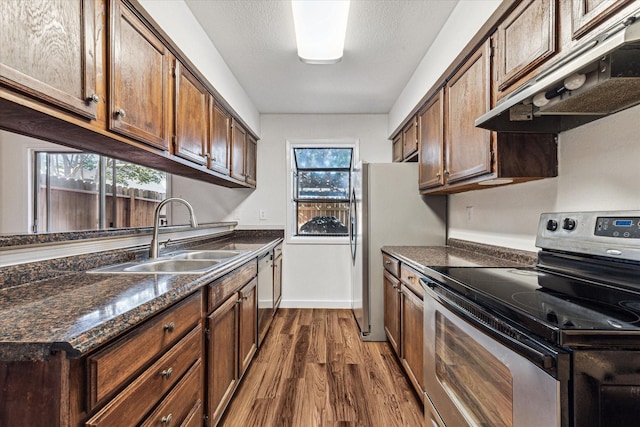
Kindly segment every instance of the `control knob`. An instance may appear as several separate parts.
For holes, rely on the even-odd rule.
[[[570,218],[566,218],[563,220],[563,224],[562,228],[566,230],[571,231],[575,229],[576,225],[576,221]]]
[[[557,221],[553,219],[550,219],[547,221],[546,228],[549,231],[556,231],[558,227],[558,223]]]

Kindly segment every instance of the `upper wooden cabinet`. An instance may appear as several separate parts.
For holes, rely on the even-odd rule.
[[[230,156],[231,130],[231,115],[212,97],[210,97],[210,130],[208,168],[229,176],[230,168]]]
[[[571,17],[572,39],[578,39],[591,31],[599,25],[613,16],[617,12],[629,4],[633,3],[633,0],[573,0],[572,3]]]
[[[442,89],[435,94],[426,104],[418,114],[419,169],[419,188],[422,190],[443,185],[444,181],[443,168],[444,170],[444,159],[443,155],[444,151],[444,90]]]
[[[555,0],[525,0],[499,25],[496,32],[497,57],[496,64],[496,80],[499,97],[507,93],[509,88],[536,68],[556,53],[557,6]]]
[[[246,151],[246,182],[252,186],[256,186],[257,176],[257,140],[250,135],[248,135]]]
[[[111,3],[110,77],[109,94],[109,128],[114,131],[162,149],[169,149],[170,120],[169,116],[170,54],[167,48],[122,0],[116,0]]]
[[[475,119],[490,109],[490,44],[488,40],[470,57],[462,67],[447,83],[445,89],[445,168],[444,173],[446,182],[450,183],[491,172],[491,132],[480,128],[476,128],[474,124]]]
[[[392,158],[393,162],[402,162],[403,158],[402,134],[403,133],[398,133],[394,138],[392,144]]]
[[[417,122],[417,118],[413,118],[405,127],[402,132],[402,136],[403,158],[407,159],[416,153],[418,149],[418,145],[417,130],[418,127]]]
[[[208,142],[209,95],[206,89],[180,62],[176,62],[175,73],[174,126],[175,137],[174,142],[174,153],[199,164],[206,164],[206,149]]]
[[[66,0],[46,1],[28,0],[14,1],[2,0],[0,4],[0,83],[21,92],[72,113],[90,119],[96,119],[97,104],[101,100],[96,91],[96,57],[95,32],[96,18],[93,0]]]

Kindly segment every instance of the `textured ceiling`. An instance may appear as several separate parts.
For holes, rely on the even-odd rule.
[[[300,62],[297,55],[290,2],[285,0],[184,0],[203,27],[231,70],[261,113],[387,113],[390,109],[459,0],[352,0],[343,58],[341,62],[331,65],[311,65]]]

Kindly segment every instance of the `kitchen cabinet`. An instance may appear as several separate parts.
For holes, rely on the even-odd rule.
[[[424,315],[423,298],[423,291],[419,282],[420,274],[409,267],[401,264],[401,281],[402,285],[401,302],[401,353],[400,360],[410,380],[420,397],[422,397],[425,389],[424,385],[423,364],[424,366],[423,351],[424,336],[423,331]]]
[[[177,60],[175,67],[174,96],[174,154],[200,164],[206,164],[206,149],[208,141],[209,93],[201,82]]]
[[[444,103],[443,99],[444,95],[444,90],[439,90],[426,104],[418,114],[419,169],[419,189],[422,190],[443,185],[444,181],[443,169],[444,165]]]
[[[247,139],[247,133],[243,126],[236,121],[232,120],[231,156],[231,169],[230,173],[233,178],[242,181],[246,181],[246,161]]]
[[[207,413],[210,417],[212,425],[216,424],[222,416],[224,411],[257,349],[257,306],[256,289],[257,261],[253,260],[209,285],[209,310],[213,311],[207,316],[207,357],[208,363],[207,382],[208,392]]]
[[[384,301],[384,328],[389,342],[397,355],[401,354],[400,316],[401,304],[401,296],[400,298],[401,286],[400,281],[386,270],[383,277]]]
[[[571,19],[572,39],[579,39],[595,29],[618,14],[619,18],[623,16],[617,13],[632,4],[634,0],[586,0],[576,1],[570,2],[571,12],[570,10]]]
[[[557,53],[557,26],[559,21],[557,17],[557,6],[555,0],[524,0],[516,8],[497,28],[495,37],[497,49],[495,69],[496,79],[497,99],[502,98],[531,77],[532,72]],[[577,1],[573,3],[585,3],[582,1]]]
[[[97,91],[96,44],[96,15],[93,0],[68,0],[46,1],[26,0],[22,1],[0,1],[0,79],[0,83],[29,96],[38,99],[63,110],[88,119],[97,119],[97,106],[101,99]],[[47,23],[41,26],[35,23]]]
[[[111,1],[110,66],[109,105],[109,128],[113,131],[164,150],[169,150],[170,118],[169,111],[170,79],[170,51],[122,0]]]
[[[249,134],[247,137],[246,156],[246,182],[251,186],[255,187],[257,179],[257,142],[255,138]]]
[[[403,158],[402,133],[398,133],[393,139],[392,146],[392,158],[393,162],[400,162],[404,159]]]
[[[417,127],[417,118],[414,118],[403,128],[402,133],[402,137],[403,159],[406,160],[410,158],[417,153],[418,148]]]
[[[210,96],[210,136],[208,152],[208,168],[221,173],[228,176],[230,171],[230,166],[229,162],[230,158],[231,128],[231,116],[221,104],[214,98]]]

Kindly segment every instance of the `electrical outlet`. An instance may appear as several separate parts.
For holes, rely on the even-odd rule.
[[[471,206],[467,206],[466,208],[466,212],[467,222],[472,222],[473,218],[473,207]]]
[[[264,209],[260,209],[259,212],[259,219],[261,220],[265,220],[267,219],[266,212]]]

